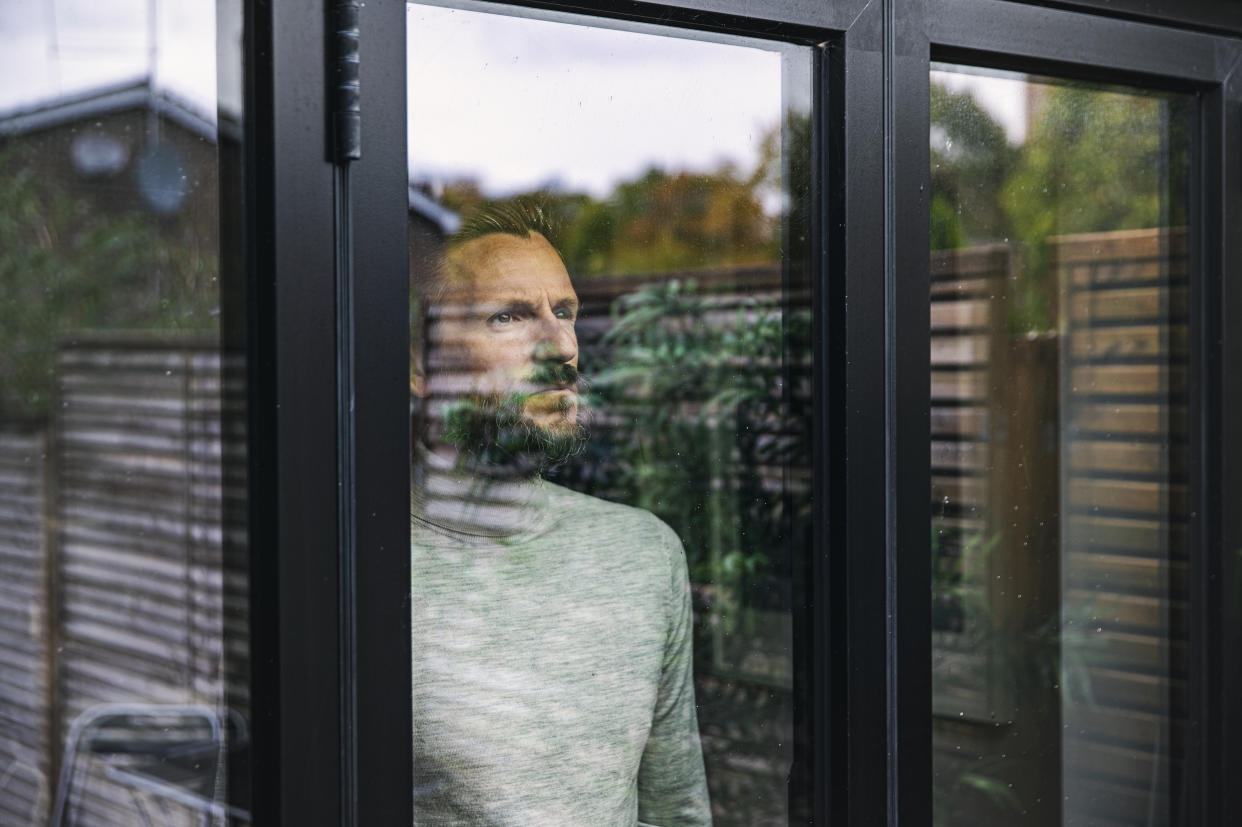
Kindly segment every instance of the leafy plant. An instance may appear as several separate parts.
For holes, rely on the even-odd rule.
[[[781,570],[789,521],[809,515],[809,484],[797,489],[765,483],[765,476],[805,461],[808,450],[809,379],[788,385],[801,366],[788,362],[785,353],[807,353],[811,321],[808,312],[786,314],[773,301],[747,301],[723,318],[719,298],[699,291],[695,283],[672,280],[624,296],[614,309],[613,326],[605,338],[607,361],[595,376],[594,405],[599,413],[592,450],[609,455],[607,466],[594,465],[589,486],[651,511],[669,522],[684,540],[693,579],[732,590],[750,584],[750,603],[763,603],[762,576]]]

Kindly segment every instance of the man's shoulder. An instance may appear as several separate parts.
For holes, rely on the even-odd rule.
[[[647,510],[587,494],[553,483],[547,482],[551,504],[572,524],[589,530],[592,537],[603,540],[614,539],[628,545],[649,544],[671,553],[681,554],[681,543],[675,532],[661,519]]]

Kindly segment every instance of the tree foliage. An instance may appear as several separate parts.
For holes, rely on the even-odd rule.
[[[781,127],[775,124],[761,139],[756,167],[747,171],[725,162],[709,173],[651,167],[632,179],[618,182],[603,200],[584,193],[536,193],[550,210],[560,230],[557,238],[551,239],[574,275],[655,273],[701,268],[772,263],[780,260],[781,218],[765,205],[779,198],[781,179]],[[450,183],[443,191],[442,202],[465,215],[484,206],[535,195],[527,191],[503,198],[487,198],[474,180],[466,179]]]
[[[1184,225],[1189,115],[1181,99],[1081,86],[1033,82],[1027,85],[1029,122],[1026,140],[1019,146],[1010,145],[1001,126],[979,105],[970,91],[954,92],[933,82],[931,97],[931,249],[951,249],[991,242],[1008,242],[1020,251],[1010,325],[1018,332],[1047,330],[1055,325],[1053,292],[1057,289],[1048,255],[1048,238],[1064,234]]]
[[[931,249],[953,249],[1000,239],[1009,235],[1009,219],[1001,204],[1002,187],[1018,159],[1018,150],[1010,145],[1003,129],[978,103],[970,93],[951,91],[934,82],[931,87],[930,111],[931,123]]]
[[[53,384],[57,343],[79,330],[144,329],[206,331],[214,329],[216,253],[174,236],[152,216],[138,209],[109,209],[39,174],[35,165],[23,163],[12,150],[0,154],[0,378],[0,417],[38,417],[48,413]]]

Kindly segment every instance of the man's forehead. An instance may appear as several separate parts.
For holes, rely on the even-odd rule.
[[[449,294],[467,294],[492,298],[508,297],[513,298],[533,297],[549,292],[575,297],[567,271],[557,252],[541,234],[533,231],[528,238],[495,232],[466,242],[449,253],[447,258],[449,266],[445,286]]]

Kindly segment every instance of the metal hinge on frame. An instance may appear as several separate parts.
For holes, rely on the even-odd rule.
[[[333,37],[331,106],[332,116],[332,143],[334,159],[338,164],[361,158],[360,81],[359,19],[361,3],[353,0],[334,0],[331,17]]]

